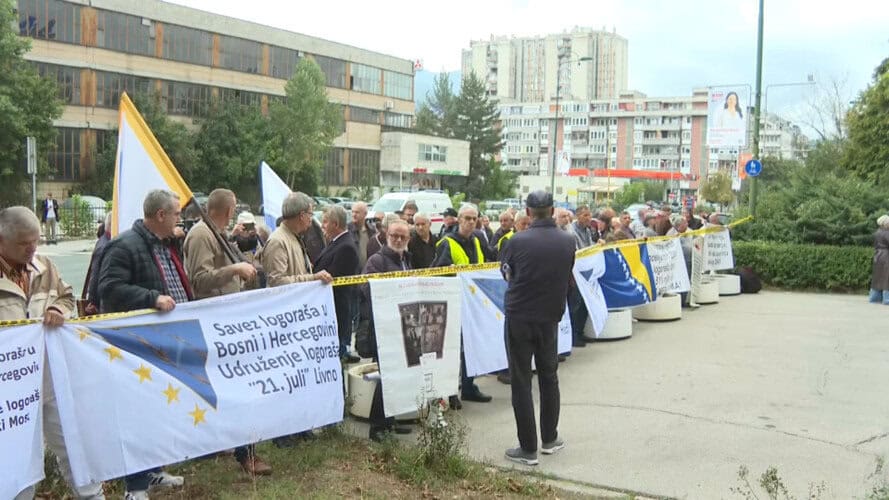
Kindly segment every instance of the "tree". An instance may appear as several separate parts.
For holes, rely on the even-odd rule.
[[[808,100],[805,113],[800,117],[799,121],[816,132],[819,140],[836,140],[845,138],[847,130],[846,125],[846,117],[853,94],[849,89],[847,77],[840,77],[834,76],[827,81],[816,85],[813,93]]]
[[[38,173],[47,173],[46,152],[50,150],[55,142],[57,132],[53,127],[52,120],[62,115],[62,104],[58,97],[58,87],[56,82],[40,78],[32,65],[24,60],[23,56],[30,48],[30,41],[17,35],[13,27],[17,25],[12,3],[4,0],[0,5],[0,198],[6,206],[17,203],[27,204],[31,189],[26,185],[29,177],[26,171],[26,137],[31,136],[35,137],[39,154],[38,163]]]
[[[469,175],[465,178],[452,178],[449,183],[456,191],[465,192],[469,199],[480,199],[485,193],[485,179],[491,179],[492,165],[489,160],[496,156],[502,148],[503,143],[500,131],[496,124],[499,119],[499,112],[495,102],[488,97],[484,84],[473,72],[472,73],[462,81],[461,91],[453,106],[456,117],[454,121],[454,138],[470,142]],[[443,122],[446,126],[451,121],[446,118]]]
[[[515,195],[518,184],[518,178],[515,173],[503,169],[500,162],[491,157],[488,162],[489,177],[485,179],[480,198],[494,200],[507,198]]]
[[[720,171],[711,176],[705,181],[700,189],[701,196],[704,200],[724,206],[732,202],[734,198],[732,190],[732,180],[728,173]]]
[[[863,179],[884,186],[889,186],[889,56],[875,70],[872,83],[861,93],[848,115],[848,124],[849,138],[843,161],[845,167],[855,172]]]
[[[249,203],[254,204],[259,201],[258,171],[260,162],[265,159],[270,132],[269,122],[257,107],[243,106],[235,101],[216,101],[210,108],[208,115],[201,122],[201,127],[195,138],[195,145],[199,159],[195,182],[192,188],[208,192],[220,186],[236,191],[239,197]]]
[[[454,137],[457,113],[455,109],[457,97],[453,93],[449,75],[445,73],[441,73],[435,77],[433,89],[426,96],[426,101],[421,107],[417,114],[416,130],[420,133],[449,138]]]
[[[270,139],[269,161],[291,188],[311,194],[316,192],[324,159],[335,138],[340,135],[343,119],[341,106],[328,101],[325,76],[316,62],[304,57],[298,64],[294,74],[285,87],[286,99],[280,103],[273,103],[270,114],[272,131]]]
[[[614,197],[614,203],[618,208],[623,209],[633,204],[643,202],[645,199],[646,185],[642,182],[629,182],[631,183],[624,184]]]

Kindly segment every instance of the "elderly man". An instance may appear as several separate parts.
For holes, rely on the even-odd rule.
[[[376,226],[366,219],[368,211],[367,204],[363,202],[358,202],[352,205],[351,212],[351,220],[347,229],[355,242],[358,251],[359,261],[359,268],[363,269],[368,257],[373,254],[372,248],[370,243],[376,233]]]
[[[36,255],[37,245],[40,238],[40,222],[30,209],[19,205],[0,210],[0,321],[41,318],[45,327],[54,328],[60,326],[73,311],[75,304],[72,287],[63,281],[55,265],[46,257]],[[76,498],[97,500],[104,499],[101,482],[77,488],[73,487],[71,470],[62,430],[48,364],[44,364],[42,399],[43,407],[43,429],[46,445],[57,458],[61,472],[73,489]],[[29,486],[16,495],[15,500],[29,500],[34,498],[36,486]],[[27,460],[27,453],[34,450],[6,450],[22,453],[21,460]]]
[[[630,213],[626,211],[622,211],[620,215],[619,221],[620,221],[622,231],[631,239],[635,239],[637,237],[631,227],[632,223],[632,218]]]
[[[220,245],[220,241],[228,241],[224,233],[218,239],[214,234],[214,230],[203,219],[191,228],[184,241],[185,266],[194,295],[196,299],[225,295],[239,292],[244,288],[246,283],[256,277],[256,270],[253,265],[247,262],[232,262]],[[235,194],[227,189],[216,189],[210,193],[206,206],[208,216],[217,230],[224,230],[233,216],[237,202]],[[237,447],[233,455],[245,472],[251,475],[266,475],[272,472],[271,467],[255,454],[254,445]]]
[[[356,275],[359,271],[359,258],[357,246],[347,230],[347,215],[345,209],[338,205],[333,205],[326,208],[322,217],[322,225],[328,244],[314,264],[315,268],[327,271],[333,278]],[[340,345],[339,352],[341,359],[347,363],[358,363],[361,359],[349,352],[352,341],[352,326],[354,295],[354,290],[352,286],[337,286],[333,291]]]
[[[458,230],[446,234],[437,244],[437,255],[431,267],[454,265],[458,266],[485,263],[485,253],[480,240],[474,233],[478,214],[475,208],[470,206],[463,206],[458,215]],[[473,378],[466,374],[465,358],[461,351],[461,395],[463,400],[486,403],[491,401],[491,396],[482,393],[475,384]],[[458,409],[462,407],[462,403],[455,395],[449,399],[452,407]]]
[[[560,408],[560,396],[557,371],[558,367],[557,326],[564,312],[566,296],[573,266],[575,245],[571,237],[558,230],[553,219],[553,201],[550,193],[536,191],[528,195],[526,211],[533,219],[530,229],[515,236],[505,250],[501,260],[501,271],[508,284],[505,299],[505,338],[511,381],[512,402],[520,447],[505,450],[506,459],[529,465],[537,465],[538,444],[531,384],[532,375],[531,364],[533,356],[538,374],[540,400],[540,431],[542,442],[539,450],[544,454],[553,454],[566,446],[557,431]]]
[[[305,251],[300,236],[312,227],[313,207],[313,201],[307,194],[296,192],[288,195],[282,204],[282,222],[270,236],[265,248],[261,254],[260,260],[267,274],[269,287],[273,287],[295,283],[319,280],[328,283],[333,280],[331,274],[324,270],[313,273],[312,263]]]
[[[513,230],[514,222],[514,215],[508,210],[500,214],[499,219],[500,226],[491,239],[490,249],[497,253],[497,246],[502,238]]]
[[[458,231],[457,230],[459,225],[458,220],[458,212],[452,208],[447,208],[442,212],[443,218],[443,224],[439,232],[438,238],[442,239],[444,235]]]
[[[414,225],[414,219],[415,215],[418,211],[418,206],[414,200],[408,200],[404,205],[401,212],[402,219],[410,225]]]
[[[567,209],[563,208],[555,209],[554,217],[557,227],[564,232],[570,233],[572,232],[571,219],[571,212]]]
[[[407,250],[410,237],[410,229],[405,221],[398,219],[389,219],[385,227],[387,243],[379,252],[370,257],[363,270],[363,274],[371,274],[411,270],[411,256]],[[375,441],[380,441],[388,433],[406,434],[410,432],[409,428],[396,426],[394,418],[385,418],[382,391],[382,381],[380,380],[375,389],[369,416],[370,423],[369,438]],[[370,344],[374,350],[373,359],[377,361],[375,333],[373,322],[369,285],[364,284],[362,288],[362,317],[370,322],[370,329],[369,333],[372,337]]]
[[[599,234],[597,228],[593,226],[593,215],[590,208],[585,205],[581,205],[576,210],[576,219],[572,226],[574,236],[577,250],[594,245],[599,241]]]
[[[414,229],[408,247],[411,257],[412,268],[416,269],[429,268],[434,259],[436,251],[437,237],[431,233],[430,217],[426,214],[421,212],[414,215]]]
[[[192,300],[193,296],[178,249],[170,243],[180,218],[181,210],[178,195],[172,192],[158,189],[148,192],[143,203],[144,219],[135,221],[131,229],[122,233],[108,244],[101,262],[98,289],[101,313],[122,312],[148,308],[155,308],[163,312],[172,311],[177,304]],[[185,482],[181,476],[172,476],[157,468],[129,475],[125,478],[127,499],[140,500],[147,499],[149,486],[180,486]]]

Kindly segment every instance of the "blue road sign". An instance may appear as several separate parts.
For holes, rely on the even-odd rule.
[[[762,170],[762,165],[761,161],[754,159],[750,159],[745,165],[745,171],[749,176],[754,177],[758,176]]]

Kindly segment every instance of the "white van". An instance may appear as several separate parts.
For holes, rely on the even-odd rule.
[[[430,219],[431,232],[436,235],[443,224],[443,219],[442,212],[448,208],[453,208],[450,197],[446,193],[439,191],[418,191],[414,192],[394,192],[385,194],[373,204],[373,211],[367,215],[372,218],[373,212],[381,211],[387,214],[402,210],[407,201],[411,200],[415,202],[418,208],[418,212],[422,212],[428,215]]]

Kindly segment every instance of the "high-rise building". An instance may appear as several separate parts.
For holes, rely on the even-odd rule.
[[[766,157],[771,156],[783,159],[794,159],[801,160],[807,155],[809,139],[803,133],[799,126],[775,114],[771,113],[763,117],[760,132],[760,157]]]
[[[549,100],[556,96],[557,83],[560,88],[559,94],[561,99],[585,101],[616,98],[628,87],[628,41],[614,32],[599,31],[588,28],[576,28],[567,33],[525,38],[492,36],[489,41],[471,41],[469,49],[464,49],[462,55],[462,72],[464,77],[473,72],[486,83],[488,94],[503,102],[541,102]]]
[[[301,58],[312,58],[321,68],[326,78],[329,100],[343,105],[345,122],[343,133],[336,139],[322,172],[322,184],[332,186],[378,185],[381,167],[380,156],[382,128],[411,128],[414,112],[413,61],[156,0],[125,1],[121,0],[17,0],[19,35],[32,38],[32,48],[25,56],[44,75],[58,81],[65,112],[55,123],[59,134],[49,156],[51,173],[40,187],[64,195],[73,184],[90,176],[98,144],[117,139],[110,132],[118,126],[118,107],[121,93],[157,92],[170,116],[191,126],[205,111],[213,98],[229,99],[267,111],[269,102],[284,97],[284,87]]]

